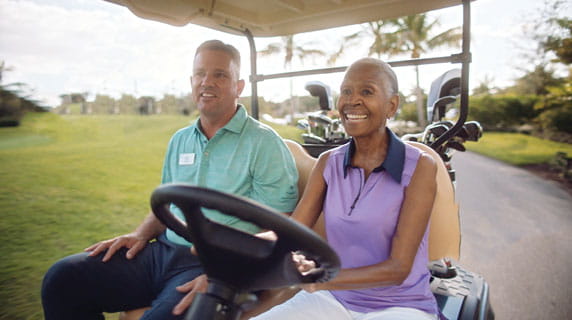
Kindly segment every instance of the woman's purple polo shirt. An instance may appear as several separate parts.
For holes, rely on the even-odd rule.
[[[323,176],[327,184],[327,190],[324,206],[327,240],[340,257],[343,268],[352,268],[376,264],[388,259],[390,255],[391,244],[396,228],[405,190],[409,184],[416,167],[421,151],[404,143],[389,130],[389,146],[385,161],[371,173],[365,182],[363,169],[350,166],[355,147],[353,141],[331,151]],[[426,230],[409,275],[401,285],[354,290],[336,290],[331,292],[347,309],[359,312],[370,312],[392,307],[407,307],[419,309],[432,314],[438,314],[436,301],[430,289],[430,275],[427,268],[428,256],[428,230]]]

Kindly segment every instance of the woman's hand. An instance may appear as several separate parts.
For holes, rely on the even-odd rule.
[[[298,252],[293,252],[292,255],[293,261],[294,261],[299,272],[303,275],[307,275],[315,271],[316,271],[317,267],[315,261],[309,260],[302,254]],[[322,289],[319,288],[320,283],[307,283],[297,285],[302,289],[306,291],[311,293]]]
[[[295,263],[298,270],[302,275],[306,275],[313,271],[315,268],[316,270],[316,265],[315,261],[306,259],[306,257],[302,254],[297,252],[293,252],[292,254],[292,258]]]

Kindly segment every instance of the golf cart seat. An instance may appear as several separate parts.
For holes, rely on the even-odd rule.
[[[431,214],[429,237],[429,262],[428,267],[432,275],[431,288],[441,312],[448,319],[470,320],[494,319],[494,313],[489,302],[489,286],[482,277],[465,269],[456,263],[460,257],[460,230],[459,209],[454,196],[454,188],[445,165],[438,153],[428,146],[421,143],[408,141],[406,143],[424,151],[433,157],[438,166],[436,175],[437,187],[435,200]]]
[[[298,183],[299,197],[300,199],[305,189],[305,187],[309,179],[311,171],[317,160],[317,159],[312,157],[300,144],[292,140],[284,140],[284,141],[292,154],[295,160],[299,178]]]
[[[422,143],[407,141],[406,143],[419,149],[432,156],[437,165],[437,174],[436,172],[437,187],[436,194],[431,214],[430,222],[429,241],[429,261],[439,260],[445,258],[459,260],[460,256],[460,229],[459,210],[458,205],[455,201],[453,186],[450,179],[448,171],[438,153],[430,147]]]

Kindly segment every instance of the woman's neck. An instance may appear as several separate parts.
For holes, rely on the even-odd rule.
[[[381,130],[380,132],[374,135],[365,137],[354,137],[355,151],[351,160],[352,166],[359,167],[364,169],[366,179],[370,173],[384,161],[387,155],[389,140],[389,136],[385,130]]]

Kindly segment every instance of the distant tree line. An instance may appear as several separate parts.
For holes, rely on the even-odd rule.
[[[96,94],[92,101],[88,101],[88,93],[71,93],[60,95],[61,100],[61,104],[52,110],[53,112],[64,115],[69,114],[83,115],[102,114],[124,114],[147,115],[167,114],[174,115],[197,115],[196,106],[189,94],[182,95],[178,96],[170,94],[165,94],[162,98],[158,99],[152,96],[146,96],[136,97],[130,94],[123,94],[117,99],[105,94]],[[317,98],[306,96],[299,97],[295,96],[282,102],[273,102],[265,100],[263,97],[259,97],[259,112],[262,114],[266,113],[276,117],[283,117],[290,113],[289,107],[292,99],[296,101],[299,112],[315,111],[318,103]],[[251,100],[251,96],[239,97],[239,103],[243,104],[250,112]]]
[[[120,98],[116,99],[108,95],[102,94],[96,94],[92,102],[87,100],[88,93],[70,93],[59,95],[62,100],[60,105],[54,109],[54,112],[61,114],[81,114],[85,115],[96,114],[137,114],[141,115],[164,114],[176,114],[189,115],[194,107],[186,96],[182,96],[178,97],[171,94],[166,94],[159,100],[152,96],[146,96],[136,97],[130,94],[122,94]]]

